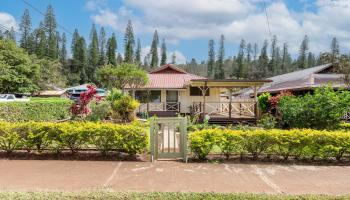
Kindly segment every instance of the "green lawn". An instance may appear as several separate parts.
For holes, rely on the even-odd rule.
[[[176,199],[194,199],[199,200],[206,199],[233,200],[237,199],[238,200],[244,199],[251,200],[294,200],[311,200],[346,199],[350,199],[350,196],[335,196],[313,195],[290,196],[286,195],[275,195],[253,194],[231,194],[209,193],[162,193],[158,192],[146,193],[127,192],[123,193],[103,190],[98,191],[70,192],[49,192],[45,191],[39,192],[8,192],[6,191],[0,192],[0,199],[12,200],[23,199],[30,200],[34,199],[47,200],[65,200],[72,199],[76,200],[89,199],[125,199],[160,200],[167,199],[171,200]]]

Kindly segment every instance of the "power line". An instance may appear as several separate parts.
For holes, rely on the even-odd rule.
[[[267,11],[266,4],[265,0],[263,2],[265,14],[266,16],[266,20],[269,34],[272,39],[272,36],[270,28],[270,24],[268,15]]]
[[[25,0],[23,0],[21,1],[30,7],[37,12],[45,17],[45,14],[38,9],[27,1]],[[56,22],[58,26],[66,32],[70,34],[70,35],[74,35],[73,34],[70,30],[66,28],[62,25]]]
[[[9,28],[6,26],[2,24],[0,24],[0,28],[1,28],[5,30],[10,32],[11,30],[11,28]],[[20,34],[20,33],[16,31],[13,29],[12,29],[15,33],[16,34]]]

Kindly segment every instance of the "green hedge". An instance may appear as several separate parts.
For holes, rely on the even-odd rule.
[[[322,159],[327,158],[339,160],[345,157],[343,156],[350,153],[350,132],[346,129],[330,131],[322,130],[302,129],[280,130],[276,129],[266,130],[260,129],[254,130],[207,129],[190,133],[189,137],[190,147],[195,156],[200,159],[205,159],[210,152],[212,151],[214,146],[218,146],[223,154],[228,158],[230,155],[237,154],[243,155],[250,154],[255,160],[263,155],[267,156],[274,155],[282,157],[286,160],[290,158],[298,159],[303,158],[312,160],[316,158]]]
[[[109,123],[77,122],[66,122],[62,123],[44,122],[30,122],[18,123],[0,122],[0,149],[10,153],[16,150],[21,150],[25,149],[29,152],[35,150],[40,153],[45,149],[58,153],[65,149],[69,149],[73,153],[74,153],[83,148],[96,149],[105,155],[111,151],[122,151],[131,154],[141,153],[144,152],[147,146],[148,137],[144,128],[138,124],[124,125],[120,125]]]
[[[67,99],[53,98],[44,99],[42,98],[34,98],[27,102],[0,102],[0,121],[18,122],[35,121],[52,121],[65,119],[70,118],[70,111],[69,109],[73,102]]]

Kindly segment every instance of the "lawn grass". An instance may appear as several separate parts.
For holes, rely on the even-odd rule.
[[[73,200],[91,199],[95,200],[100,199],[123,199],[158,200],[167,200],[180,199],[184,200],[191,199],[200,200],[204,199],[235,200],[280,200],[336,200],[350,199],[350,196],[337,196],[315,195],[301,195],[297,196],[289,195],[277,195],[255,194],[233,194],[211,193],[194,193],[152,192],[148,193],[130,192],[116,192],[105,190],[97,190],[93,191],[69,192],[50,192],[46,191],[34,192],[24,192],[4,191],[0,192],[0,199],[13,200],[23,200],[66,200],[75,199]]]

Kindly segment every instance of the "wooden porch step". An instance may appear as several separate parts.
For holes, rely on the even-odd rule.
[[[257,120],[254,118],[235,118],[231,119],[225,118],[212,118],[207,122],[210,124],[223,125],[221,126],[228,125],[234,125],[241,124],[252,125],[256,125]]]

